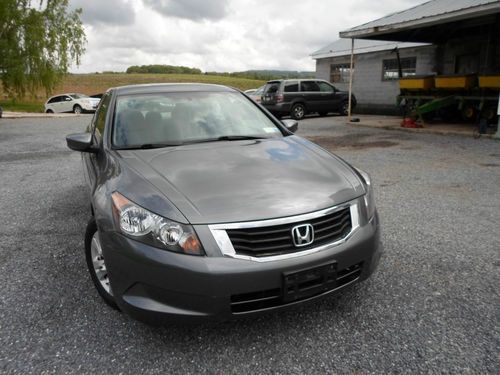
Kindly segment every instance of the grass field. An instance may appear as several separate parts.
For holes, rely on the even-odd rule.
[[[63,81],[56,89],[53,94],[77,92],[91,95],[101,93],[112,87],[134,84],[153,83],[194,82],[225,85],[234,87],[244,90],[261,86],[265,81],[241,78],[210,75],[172,74],[72,74],[65,77]],[[44,91],[40,89],[35,98],[27,98],[22,100],[14,101],[8,98],[0,88],[0,104],[3,109],[7,111],[36,112],[43,112],[43,104],[47,98]]]

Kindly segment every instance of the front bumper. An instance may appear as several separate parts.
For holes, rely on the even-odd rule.
[[[130,239],[116,232],[101,232],[101,240],[114,296],[120,309],[137,319],[152,324],[160,324],[177,320],[225,320],[285,308],[295,304],[312,300],[339,290],[355,282],[363,280],[370,276],[377,266],[382,250],[380,243],[380,234],[378,216],[376,215],[371,221],[357,230],[346,242],[319,252],[294,258],[261,263],[253,261],[219,256],[191,256],[158,249]],[[283,282],[283,274],[315,267],[331,262],[335,262],[338,275],[345,274],[359,266],[359,271],[351,272],[351,276],[333,288],[302,300],[285,303],[275,297],[272,304],[252,303],[241,303],[245,298],[255,296],[265,296],[274,293],[279,295]],[[195,227],[207,253],[212,255],[219,249],[207,249],[207,247],[217,247],[214,239],[207,238],[209,231]]]

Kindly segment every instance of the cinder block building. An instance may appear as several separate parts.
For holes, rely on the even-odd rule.
[[[480,75],[500,73],[500,0],[432,0],[411,8],[353,28],[339,33],[341,38],[313,53],[312,58],[316,60],[316,76],[331,82],[340,89],[347,90],[349,83],[351,42],[354,38],[354,65],[353,92],[358,100],[357,113],[389,113],[398,111],[396,98],[399,92],[399,69],[395,47],[399,50],[401,64],[402,76],[472,74]]]

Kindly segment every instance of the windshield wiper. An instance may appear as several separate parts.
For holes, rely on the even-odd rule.
[[[259,136],[243,135],[229,135],[225,136],[221,136],[217,138],[218,141],[222,141],[227,140],[227,141],[238,140],[252,140],[263,139],[267,139],[268,137]]]
[[[184,144],[201,143],[209,142],[226,141],[248,140],[255,140],[268,139],[269,137],[258,136],[246,135],[224,135],[226,136],[222,136],[214,138],[201,139],[188,141],[184,142]]]
[[[194,140],[190,140],[182,142],[151,143],[139,145],[134,145],[124,146],[117,149],[122,150],[126,150],[149,149],[160,148],[171,147],[189,144],[210,142],[225,141],[248,140],[252,140],[269,139],[269,137],[258,136],[246,135],[226,135],[221,137],[202,139]]]
[[[134,145],[124,146],[117,149],[122,150],[127,150],[146,149],[150,149],[161,148],[179,146],[185,143],[181,142],[170,142],[168,143],[153,143],[138,145]]]

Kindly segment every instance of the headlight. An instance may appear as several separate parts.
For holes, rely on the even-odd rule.
[[[203,255],[204,253],[200,242],[192,226],[179,223],[169,220],[153,213],[133,203],[118,192],[112,194],[114,217],[117,225],[122,233],[134,239],[151,245],[157,247],[176,252],[195,255]]]
[[[369,220],[373,217],[373,216],[375,212],[375,202],[373,189],[371,181],[369,174],[357,168],[355,168],[358,173],[363,181],[367,192],[364,196],[364,200],[366,208],[368,221]]]

